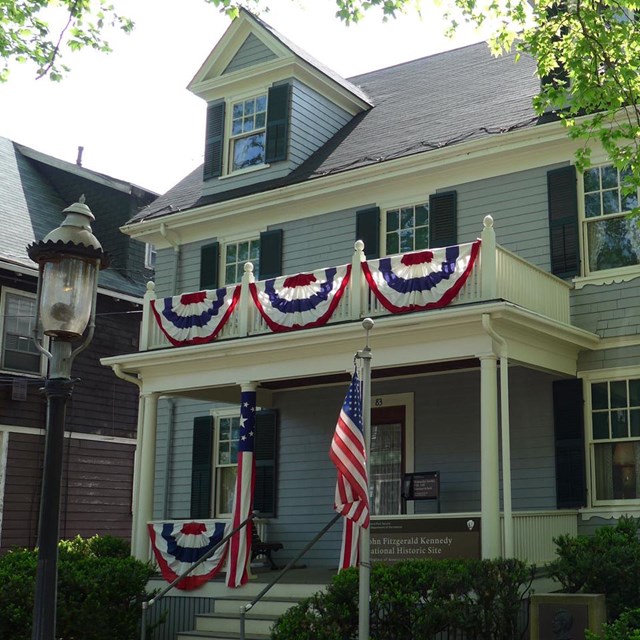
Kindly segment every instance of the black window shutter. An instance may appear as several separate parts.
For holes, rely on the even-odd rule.
[[[569,277],[577,275],[580,267],[579,246],[579,231],[576,170],[573,164],[559,169],[552,170],[547,173],[548,206],[550,242],[551,272],[560,277]]]
[[[270,87],[268,94],[267,121],[266,126],[266,140],[265,163],[273,162],[285,160],[287,158],[290,109],[291,84],[283,84]]]
[[[437,193],[429,195],[429,246],[433,248],[445,247],[457,244],[457,191],[446,192]]]
[[[277,412],[273,410],[264,410],[256,413],[256,428],[254,446],[254,455],[256,466],[256,476],[253,509],[259,512],[260,517],[276,517],[277,452]]]
[[[554,380],[553,388],[555,447],[557,508],[578,508],[586,505],[586,485],[584,439],[583,402],[582,381],[578,379]]]
[[[219,249],[219,242],[214,242],[201,247],[200,254],[200,290],[211,289],[218,289],[218,283]]]
[[[356,212],[356,240],[362,240],[364,243],[364,250],[365,254],[368,259],[380,258],[380,211],[379,207],[371,207],[371,208],[360,210]]]
[[[260,233],[259,278],[261,280],[278,277],[282,274],[282,253],[283,233],[282,229],[275,229]]]
[[[191,491],[191,497],[190,518],[211,518],[212,477],[213,453],[213,416],[204,416],[194,418],[193,427],[193,433]]]
[[[204,163],[203,176],[204,180],[220,176],[222,172],[225,104],[223,101],[209,105],[207,112]]]

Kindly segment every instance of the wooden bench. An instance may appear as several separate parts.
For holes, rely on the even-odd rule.
[[[271,556],[272,552],[277,551],[283,548],[283,544],[278,542],[262,542],[255,526],[252,526],[252,541],[251,560],[253,560],[260,556],[266,557],[271,569],[274,570],[278,569],[278,568]]]

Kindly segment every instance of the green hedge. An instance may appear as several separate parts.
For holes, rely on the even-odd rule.
[[[613,621],[625,611],[640,606],[640,543],[638,536],[640,525],[637,519],[622,517],[615,527],[600,527],[593,536],[561,536],[555,540],[558,558],[549,566],[550,576],[559,581],[566,593],[601,593],[606,595],[607,613],[609,621]]]
[[[533,569],[516,560],[413,560],[388,566],[376,565],[372,568],[370,588],[370,636],[372,640],[428,640],[444,630],[463,633],[468,640],[516,640],[524,636],[523,625],[519,625],[519,616],[533,577]],[[358,570],[352,569],[338,573],[326,592],[315,594],[284,614],[274,626],[271,636],[272,640],[349,640],[358,636]]]
[[[57,637],[66,640],[134,640],[139,636],[140,600],[145,593],[145,587],[153,572],[150,566],[129,556],[128,544],[116,538],[95,536],[89,539],[76,538],[70,541],[61,541],[59,547],[57,605]],[[0,639],[5,640],[27,640],[31,638],[32,617],[37,561],[37,551],[17,549],[0,557]]]

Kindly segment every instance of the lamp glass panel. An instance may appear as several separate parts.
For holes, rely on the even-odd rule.
[[[90,320],[97,272],[96,265],[80,259],[67,256],[58,261],[45,263],[42,275],[40,309],[40,316],[44,333],[48,335],[64,339],[70,339],[81,336]]]

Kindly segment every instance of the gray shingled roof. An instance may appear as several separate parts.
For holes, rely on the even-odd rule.
[[[35,263],[27,256],[26,246],[40,240],[50,231],[58,226],[64,218],[63,211],[70,203],[65,200],[43,171],[38,170],[38,163],[47,162],[77,178],[90,181],[94,178],[104,184],[106,179],[108,187],[122,193],[128,183],[110,178],[32,150],[0,136],[0,223],[4,231],[0,234],[0,268],[3,262],[28,268],[36,268]],[[113,269],[101,271],[99,282],[101,287],[118,293],[141,297],[146,287],[141,279],[135,280]],[[140,189],[129,184],[129,188]],[[107,253],[109,248],[105,245]]]
[[[517,63],[513,54],[493,58],[486,43],[479,43],[354,77],[349,81],[360,87],[372,100],[375,106],[356,117],[304,163],[285,178],[255,184],[201,198],[202,168],[197,169],[135,217],[131,222],[163,216],[173,212],[231,199],[324,176],[448,146],[479,138],[499,135],[516,129],[535,126],[538,122],[531,101],[540,88],[534,60],[524,54]]]

